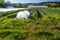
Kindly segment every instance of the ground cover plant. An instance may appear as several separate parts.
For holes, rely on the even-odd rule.
[[[0,40],[60,40],[60,8],[45,8],[43,9],[29,9],[29,10],[31,14],[30,18],[24,20],[20,19],[18,19],[17,20],[16,15],[19,11],[9,12],[4,13],[0,13]]]

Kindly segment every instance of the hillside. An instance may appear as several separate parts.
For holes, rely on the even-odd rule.
[[[44,6],[55,7],[60,7],[60,2],[42,2],[40,3],[28,3],[22,4],[22,7],[27,7],[31,5],[34,6]]]

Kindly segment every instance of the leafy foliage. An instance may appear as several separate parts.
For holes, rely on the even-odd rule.
[[[59,15],[60,8],[46,8],[46,9],[38,9],[38,10],[37,9],[30,9],[29,11],[30,11],[31,14],[31,17],[27,19],[23,20],[22,19],[17,19],[17,18],[15,18],[18,11],[14,11],[14,12],[6,12],[6,13],[2,13],[2,14],[0,14],[0,40],[60,40],[60,15]],[[40,13],[40,11],[45,14],[42,15],[43,16],[42,18],[38,18],[38,15],[37,14],[38,14],[38,12]],[[37,12],[37,11],[39,11]]]

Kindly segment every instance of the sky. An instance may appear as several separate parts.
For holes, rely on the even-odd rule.
[[[12,3],[37,3],[49,1],[60,1],[60,0],[5,0],[5,2],[10,1]]]

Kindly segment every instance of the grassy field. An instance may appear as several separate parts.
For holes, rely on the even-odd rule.
[[[24,20],[18,19],[15,18],[17,13],[20,11],[7,12],[5,13],[0,13],[0,40],[60,40],[60,8],[45,8],[43,9],[31,9],[29,10],[31,14],[31,17],[27,19]],[[43,14],[43,15],[40,14],[40,10]]]

